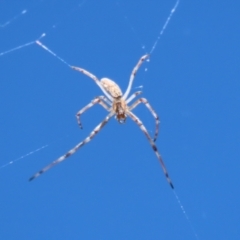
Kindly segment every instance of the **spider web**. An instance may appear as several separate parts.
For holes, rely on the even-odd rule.
[[[19,13],[14,16],[6,21],[7,22],[1,23],[0,24],[0,28],[4,28],[11,24],[15,21],[17,20],[25,14],[26,14],[28,10],[26,9],[23,10]]]
[[[47,3],[45,1],[41,0],[40,1],[32,3],[32,2],[27,5],[27,7],[15,6],[16,9],[22,8],[22,10],[16,10],[16,12],[18,11],[20,12],[7,19],[3,19],[0,23],[0,32],[3,36],[8,34],[7,30],[8,31],[10,32],[13,27],[21,20],[25,19],[29,16],[27,15],[35,14],[39,9],[41,10],[42,5],[46,4]],[[53,33],[53,29],[54,30],[58,27],[65,24],[66,19],[68,19],[75,11],[75,13],[79,11],[84,5],[86,1],[87,0],[81,0],[72,5],[70,5],[70,9],[68,9],[65,13],[61,15],[61,19],[54,19],[51,24],[47,27],[49,32]],[[0,170],[15,163],[23,159],[39,152],[50,146],[53,142],[51,143],[47,143],[42,146],[30,151],[15,159],[9,161],[5,163],[0,166]],[[0,57],[4,56],[30,46],[36,44],[36,40],[40,40],[46,36],[46,33],[42,33],[37,39],[23,44],[12,48],[8,50],[4,51],[0,53]],[[54,2],[52,6],[53,8],[55,3]],[[64,18],[65,21],[61,20]],[[49,1],[48,3],[54,1]],[[29,23],[28,19],[27,22]]]
[[[55,52],[52,47],[50,48],[44,41],[46,36],[51,36],[53,29],[61,25],[61,20],[59,24],[59,22],[52,24],[50,30],[47,32],[43,32],[38,35],[35,39],[31,39],[30,41],[12,48],[8,50],[3,51],[0,53],[0,57],[4,56],[22,49],[34,45],[38,45],[59,60],[68,67],[71,67],[71,64]],[[148,53],[153,54],[156,50],[158,45],[174,14],[178,6],[180,1],[177,0],[174,5],[171,9],[170,12],[162,26],[153,43],[149,49]],[[3,22],[0,26],[3,30],[7,28],[16,22],[20,19],[25,17],[30,11],[27,7],[14,16]],[[40,151],[44,149],[51,144],[45,144],[45,145],[29,152],[14,160],[12,160],[5,164],[0,166],[0,170],[1,169],[27,157]],[[133,26],[130,22],[129,17],[125,16],[124,17],[127,23],[130,27],[131,31],[133,31],[136,38],[139,43],[139,45],[145,54],[147,49],[146,44],[143,44],[141,39]],[[195,237],[198,238],[198,237],[194,229],[178,196],[174,190],[174,194],[183,213],[190,224],[193,230]],[[85,1],[80,4],[81,8],[85,2]],[[147,68],[144,70],[147,71]],[[139,87],[142,88],[142,86]]]
[[[36,45],[36,44],[51,54],[59,60],[66,65],[71,68],[71,65],[56,53],[54,52],[40,41],[44,40],[43,39],[47,34],[44,32],[37,38],[36,39],[18,46],[12,48],[2,52],[0,52],[0,57],[4,57],[3,56],[17,51],[30,46],[32,45]],[[13,24],[21,18],[25,17],[26,14],[32,11],[36,8],[40,6],[39,5],[43,3],[43,1],[40,1],[35,4],[31,6],[31,5],[27,8],[25,8],[15,15],[2,23],[0,25],[1,28],[6,28]],[[168,25],[179,4],[180,0],[177,0],[175,4],[171,10],[159,33],[150,50],[148,53],[153,54],[153,53],[156,49],[156,48]],[[17,161],[29,156],[42,150],[48,146],[50,145],[48,144],[45,145],[29,152],[14,160],[12,160],[7,163],[3,164],[0,168],[1,169],[7,166],[11,165]],[[145,54],[147,53],[145,50],[145,46],[141,41],[139,36],[136,32],[135,28],[134,27],[130,22],[129,17],[123,14],[123,17],[133,33],[134,33],[134,37],[138,40],[139,46],[141,45],[143,50]],[[82,1],[76,5],[71,11],[68,11],[66,15],[69,17],[69,13],[72,13],[74,9],[74,11],[79,10],[80,7],[83,7],[86,1]],[[61,25],[61,21],[58,21],[51,25],[54,29],[57,25]],[[141,86],[135,87],[136,89],[139,88],[143,88],[142,84]],[[145,68],[145,71],[147,71],[147,68]],[[119,3],[116,4],[119,6]],[[118,10],[120,9],[119,7]],[[50,33],[51,35],[51,30]]]

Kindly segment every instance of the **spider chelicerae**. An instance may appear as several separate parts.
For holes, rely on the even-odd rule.
[[[139,68],[146,59],[150,57],[148,54],[141,57],[137,64],[133,69],[130,78],[128,86],[126,91],[123,95],[119,86],[113,81],[107,78],[103,78],[100,80],[94,75],[86,70],[78,67],[71,66],[71,68],[84,74],[92,79],[101,89],[105,96],[99,96],[95,98],[88,104],[83,108],[76,114],[78,125],[82,128],[80,117],[85,111],[92,107],[96,104],[99,104],[109,112],[109,113],[101,123],[95,127],[88,137],[74,147],[65,154],[60,157],[42,169],[32,176],[29,180],[30,181],[38,177],[45,172],[54,166],[63,161],[76,152],[80,148],[90,141],[107,123],[111,117],[115,116],[119,123],[124,123],[128,115],[140,128],[143,132],[147,138],[160,163],[167,180],[172,188],[174,188],[163,161],[161,156],[157,149],[155,142],[157,138],[158,134],[159,124],[160,123],[159,118],[157,114],[145,98],[139,98],[133,103],[129,106],[128,104],[137,96],[143,92],[139,91],[134,93],[128,98],[130,92],[132,87],[133,81]],[[152,140],[147,130],[140,119],[131,111],[141,103],[143,103],[148,109],[151,113],[155,119],[156,125],[155,134]],[[43,46],[38,40],[36,44]]]

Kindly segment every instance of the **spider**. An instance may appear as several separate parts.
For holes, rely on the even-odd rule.
[[[133,81],[135,77],[138,70],[142,64],[149,57],[148,53],[140,58],[138,62],[132,71],[127,89],[123,95],[119,86],[113,81],[107,78],[103,78],[100,80],[94,75],[86,70],[78,67],[71,66],[71,68],[84,74],[93,80],[100,88],[105,95],[106,96],[99,96],[93,99],[92,101],[79,111],[77,112],[76,116],[78,124],[82,129],[80,117],[85,111],[92,107],[96,104],[100,104],[103,108],[107,110],[109,113],[101,123],[95,127],[88,137],[74,147],[65,154],[60,157],[33,175],[29,180],[30,181],[38,177],[45,172],[54,166],[61,162],[65,160],[76,152],[80,148],[92,140],[95,135],[101,130],[114,115],[119,123],[125,123],[127,116],[131,118],[140,128],[147,138],[160,163],[167,180],[171,187],[174,188],[171,180],[169,176],[161,156],[154,142],[156,141],[158,134],[159,122],[160,124],[159,118],[157,114],[145,98],[139,98],[133,103],[129,106],[128,104],[136,97],[142,93],[140,90],[134,93],[128,98],[130,92],[132,87]],[[143,103],[148,109],[155,119],[156,128],[154,137],[152,139],[149,134],[142,121],[131,111],[141,103]]]

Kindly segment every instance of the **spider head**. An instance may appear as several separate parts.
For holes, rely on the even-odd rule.
[[[113,109],[116,115],[115,117],[118,121],[120,123],[125,123],[127,116],[125,112],[126,110],[126,105],[125,101],[120,98],[118,98],[114,100],[113,105]]]
[[[127,117],[125,113],[121,114],[116,114],[115,118],[119,121],[118,122],[122,124],[123,122],[124,124],[126,120],[126,116]]]

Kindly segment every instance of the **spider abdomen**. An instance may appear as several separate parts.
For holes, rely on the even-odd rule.
[[[107,78],[102,78],[100,82],[101,82],[101,84],[106,91],[114,98],[118,98],[122,96],[122,92],[119,86],[113,81]]]

